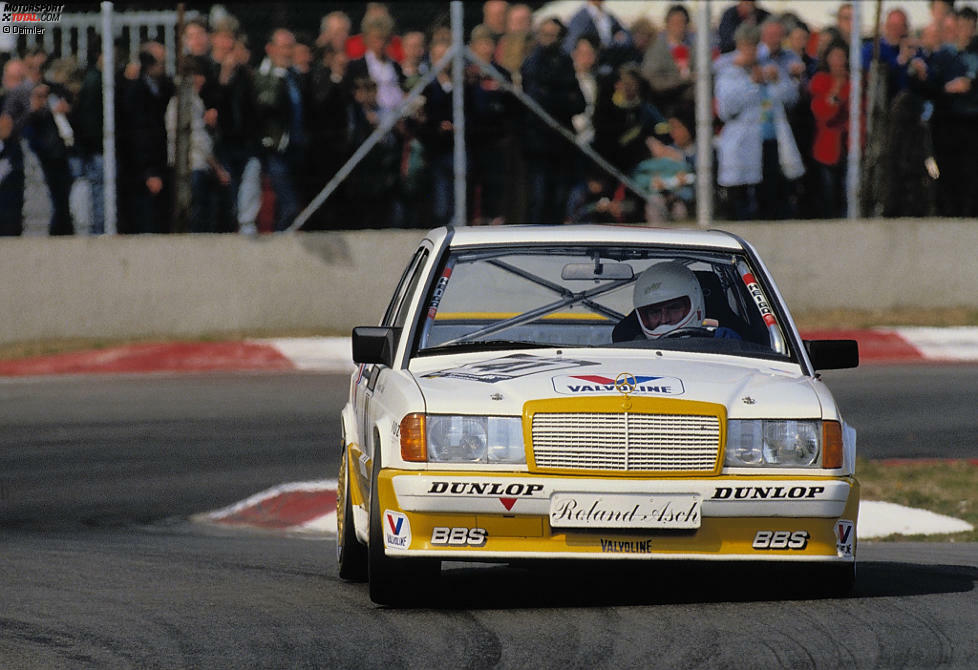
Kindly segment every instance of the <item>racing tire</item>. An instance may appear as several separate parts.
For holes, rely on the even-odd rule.
[[[380,468],[379,460],[375,455],[371,491],[369,541],[367,551],[368,578],[370,599],[377,604],[391,606],[402,606],[422,603],[431,593],[440,573],[441,561],[436,559],[400,558],[391,558],[386,555],[383,534],[383,521],[378,492],[378,475]]]
[[[352,501],[350,491],[351,483],[347,460],[349,454],[344,450],[342,458],[338,483],[337,530],[337,565],[340,578],[348,581],[363,582],[367,580],[367,549],[359,540],[356,535]]]
[[[856,561],[846,563],[827,565],[823,566],[823,571],[820,576],[823,581],[823,593],[830,597],[836,597],[840,598],[849,596],[854,591],[856,580]]]
[[[809,587],[807,595],[813,596],[817,598],[844,598],[850,596],[855,588],[856,578],[856,563],[852,562],[842,563],[818,564],[811,566],[806,575]]]

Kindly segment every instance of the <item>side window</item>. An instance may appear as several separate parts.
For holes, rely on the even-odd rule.
[[[423,261],[427,258],[428,250],[422,247],[418,249],[406,268],[400,279],[392,299],[385,312],[381,325],[386,326],[395,325],[394,319],[400,308],[405,296],[410,293],[410,287],[417,284],[417,277],[420,273],[420,268],[423,267]]]
[[[395,315],[393,325],[399,328],[404,326],[410,307],[410,298],[414,293],[422,277],[424,268],[428,255],[428,251],[424,248],[418,255],[416,263],[409,280],[405,288],[404,294]]]

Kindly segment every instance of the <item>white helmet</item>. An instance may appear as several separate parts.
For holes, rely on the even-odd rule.
[[[680,262],[668,261],[655,264],[646,269],[636,280],[633,299],[640,327],[647,337],[656,338],[678,328],[690,326],[700,326],[705,316],[705,309],[703,293],[695,274]]]

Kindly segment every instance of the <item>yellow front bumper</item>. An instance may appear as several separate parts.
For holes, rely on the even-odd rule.
[[[787,516],[780,511],[777,516],[714,516],[704,513],[699,528],[691,530],[576,529],[552,528],[546,514],[495,513],[418,510],[418,505],[405,506],[400,503],[395,488],[394,479],[418,477],[418,472],[383,470],[379,473],[378,490],[382,520],[385,526],[386,552],[388,556],[424,556],[463,561],[531,559],[535,558],[602,559],[623,559],[827,561],[845,562],[854,560],[859,493],[858,481],[851,477],[824,478],[805,482],[841,482],[847,485],[848,497],[837,505],[842,512],[837,516]],[[769,478],[773,489],[780,483],[787,494],[799,482],[798,478]],[[729,483],[732,478],[726,477],[720,483]],[[492,480],[487,472],[482,480]]]

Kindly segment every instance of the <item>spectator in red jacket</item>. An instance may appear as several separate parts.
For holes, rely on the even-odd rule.
[[[818,69],[811,82],[811,108],[816,124],[813,154],[821,176],[822,192],[822,216],[826,218],[844,217],[846,212],[845,182],[846,160],[849,125],[849,95],[850,89],[848,55],[848,46],[838,41],[829,45],[823,53]]]
[[[352,61],[363,58],[368,50],[368,46],[365,37],[366,31],[362,30],[360,34],[351,36],[346,43],[346,50],[348,58]],[[365,25],[377,18],[382,18],[389,21],[393,26],[394,20],[385,3],[375,2],[368,2],[365,11],[361,26]],[[403,48],[400,36],[392,33],[385,49],[386,57],[400,64],[403,59]]]

